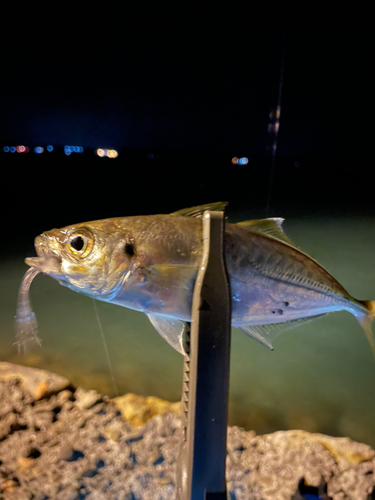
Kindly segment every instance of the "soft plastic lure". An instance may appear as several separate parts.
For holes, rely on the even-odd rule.
[[[29,347],[36,343],[40,346],[42,342],[38,336],[36,318],[33,310],[32,312],[29,296],[29,290],[32,282],[35,277],[40,272],[36,267],[32,267],[27,270],[24,276],[19,289],[18,299],[16,313],[16,328],[15,345],[17,345],[18,353],[26,353],[29,349]]]

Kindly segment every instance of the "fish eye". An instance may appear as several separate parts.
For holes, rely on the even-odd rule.
[[[70,241],[70,245],[73,249],[77,251],[81,251],[83,249],[84,245],[84,241],[82,237],[81,236],[77,236]]]
[[[93,236],[90,231],[86,230],[80,230],[78,234],[78,232],[71,234],[69,238],[67,243],[68,247],[67,247],[70,252],[71,253],[80,259],[85,257],[90,254],[93,248],[94,244],[94,240]]]

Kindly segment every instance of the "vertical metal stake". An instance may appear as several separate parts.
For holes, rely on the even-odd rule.
[[[193,299],[191,333],[185,335],[185,349],[187,353],[184,360],[183,397],[183,413],[187,425],[179,461],[177,493],[178,500],[227,500],[225,471],[228,410],[231,318],[231,300],[229,282],[225,266],[224,249],[224,212],[212,212],[206,211],[203,216],[203,258],[199,269],[195,286]]]

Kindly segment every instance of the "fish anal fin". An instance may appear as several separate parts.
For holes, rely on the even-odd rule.
[[[165,316],[157,314],[147,314],[150,321],[159,334],[177,351],[183,355],[185,355],[185,351],[183,347],[183,335],[185,328],[185,322]]]
[[[228,202],[214,202],[216,203],[211,203],[203,205],[187,208],[182,209],[172,213],[169,215],[175,216],[198,217],[202,217],[203,213],[207,210],[212,211],[223,211],[228,204]]]
[[[273,350],[273,347],[270,341],[265,337],[263,329],[263,325],[252,325],[248,326],[242,326],[236,327],[240,330],[258,342],[262,345],[270,349],[271,350]]]
[[[292,329],[318,317],[323,316],[322,314],[313,316],[289,321],[281,323],[277,323],[262,325],[242,325],[236,327],[258,342],[269,349],[273,350],[272,343],[279,335],[285,331]]]

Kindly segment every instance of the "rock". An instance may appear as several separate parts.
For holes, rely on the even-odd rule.
[[[102,401],[102,396],[94,390],[89,390],[87,391],[81,388],[77,388],[75,392],[75,403],[79,408],[84,409],[88,409],[94,406],[98,402]]]
[[[61,383],[60,390],[50,382],[55,376],[45,372],[42,379],[38,370],[28,368],[26,377],[22,367],[14,366],[14,374],[10,371],[12,365],[1,363],[0,378],[0,500],[42,499],[71,500],[112,500],[116,499],[173,500],[176,494],[177,461],[182,437],[182,428],[179,403],[169,403],[153,397],[147,398],[131,394],[109,401],[95,391],[67,389],[69,382]],[[261,435],[236,427],[228,427],[227,486],[231,500],[302,500],[304,493],[318,493],[324,500],[367,500],[375,489],[375,451],[369,446],[344,438],[338,438],[297,430]],[[38,384],[44,381],[47,387],[42,399],[36,399]]]
[[[5,362],[0,362],[0,380],[16,379],[20,381],[23,388],[29,392],[36,400],[40,399],[50,394],[58,392],[69,387],[70,383],[66,378],[56,374],[51,373],[41,369],[26,367]]]
[[[374,485],[375,481],[375,459],[362,462],[355,466],[348,468],[340,474],[332,478],[328,485],[327,494],[336,500],[348,499],[352,500],[361,499],[368,499],[375,498],[375,489]],[[372,492],[374,496],[370,496]]]
[[[261,498],[265,500],[279,500],[290,499],[299,488],[301,479],[304,486],[315,488],[317,494],[323,480],[329,487],[332,477],[338,477],[345,471],[360,463],[365,463],[375,457],[375,451],[365,444],[356,443],[347,438],[335,438],[299,430],[279,431],[272,434],[252,437],[250,440],[237,434],[236,443],[244,442],[243,450],[238,455],[238,446],[230,451],[228,459],[241,464],[240,469],[234,468],[235,475],[228,478],[232,488],[237,489],[239,484],[246,485],[246,492],[253,491],[256,499]],[[362,489],[367,489],[363,484],[368,482],[368,478],[359,479],[357,474],[357,481],[362,483]],[[238,494],[238,500],[246,500],[246,494]],[[358,496],[353,498],[366,500],[366,496]],[[342,500],[340,496],[331,496],[335,500]],[[370,488],[367,494],[372,493]],[[232,467],[227,467],[230,472]],[[375,486],[374,479],[372,486]]]
[[[121,412],[125,420],[133,425],[138,426],[144,425],[148,420],[156,415],[160,415],[171,412],[181,416],[181,406],[180,402],[172,403],[163,400],[156,397],[149,396],[149,397],[140,396],[131,393],[115,398],[112,400]]]
[[[11,431],[12,426],[16,423],[16,415],[12,412],[7,414],[6,413],[5,417],[0,420],[0,441],[6,438],[6,437]]]

